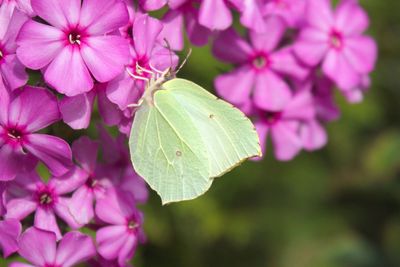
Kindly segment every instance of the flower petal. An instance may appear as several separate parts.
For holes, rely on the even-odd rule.
[[[270,55],[271,64],[271,68],[276,71],[280,73],[286,74],[299,80],[303,80],[307,77],[309,73],[309,69],[305,67],[300,65],[294,56],[291,48],[284,48]]]
[[[106,89],[104,84],[98,84],[96,89],[98,94],[97,96],[98,98],[98,106],[99,112],[105,124],[109,126],[113,126],[118,124],[120,122],[123,115],[117,105],[116,105],[110,101],[106,94]]]
[[[62,31],[50,26],[46,25],[31,20],[24,24],[24,25],[19,33],[17,40],[18,47],[17,50],[17,56],[22,63],[29,68],[37,70],[46,66],[58,55],[64,46],[64,41],[65,35]],[[42,52],[46,50],[46,54]]]
[[[119,253],[118,260],[118,262],[120,266],[124,266],[128,264],[126,263],[133,257],[136,247],[138,243],[138,238],[134,235],[130,235],[126,240],[122,248]]]
[[[68,96],[75,96],[90,91],[93,87],[93,80],[89,72],[81,55],[80,49],[75,45],[69,45],[64,47],[64,48],[47,68],[44,75],[45,80],[59,92]]]
[[[133,38],[135,50],[138,56],[141,57],[150,58],[151,52],[153,48],[158,36],[161,32],[163,27],[162,23],[156,19],[144,14],[141,14],[136,17],[134,22],[133,29],[134,34]]]
[[[303,90],[297,92],[293,97],[290,102],[287,103],[284,110],[281,115],[283,119],[296,120],[301,120],[305,121],[313,119],[315,116],[314,100],[310,90]]]
[[[311,151],[319,149],[326,145],[327,141],[328,141],[327,134],[325,130],[320,123],[316,120],[312,120],[302,125],[300,129],[300,135],[302,139],[304,148],[309,151]]]
[[[70,228],[74,229],[78,229],[84,226],[81,224],[76,220],[72,214],[69,209],[70,203],[70,199],[62,197],[58,197],[58,201],[54,207],[54,210],[58,217],[60,218],[67,223]]]
[[[72,149],[75,159],[84,170],[91,174],[94,173],[95,168],[97,160],[98,152],[98,146],[99,148],[98,142],[92,140],[86,136],[82,136],[72,144]]]
[[[167,2],[167,0],[139,0],[139,3],[140,7],[146,11],[150,11],[157,10],[163,7]]]
[[[93,192],[86,186],[81,186],[78,190],[74,192],[69,202],[69,210],[71,214],[78,223],[83,225],[89,223],[92,218],[93,220],[94,214],[94,210],[93,206],[94,196]]]
[[[35,214],[34,221],[34,226],[42,230],[45,230],[51,232],[55,234],[58,240],[62,238],[62,235],[58,226],[56,218],[53,210],[51,209],[46,209],[42,207],[38,207]]]
[[[60,119],[60,115],[57,102],[55,96],[47,90],[41,88],[27,86],[21,91],[19,91],[10,105],[9,110],[9,122],[14,126],[23,128],[27,132],[34,132],[44,128]]]
[[[253,97],[255,105],[259,108],[269,111],[281,111],[290,100],[291,100],[292,94],[291,90],[287,83],[278,75],[271,71],[265,71],[256,75],[256,84]]]
[[[62,115],[63,121],[67,124],[72,128],[76,130],[85,129],[89,126],[91,117],[95,94],[92,90],[90,92],[78,95],[71,97],[65,97],[59,102],[60,107],[60,111]]]
[[[123,191],[113,189],[109,189],[107,192],[105,197],[97,201],[97,203],[95,211],[97,216],[103,221],[112,224],[125,224],[127,219],[136,213],[136,209],[134,206],[135,202],[133,197],[130,193]]]
[[[11,199],[11,200],[7,202],[6,207],[7,212],[6,213],[5,218],[9,219],[13,219],[22,220],[35,211],[37,207],[37,203],[34,201],[28,198],[24,199],[25,198],[19,198],[15,199]]]
[[[55,176],[60,176],[64,174],[69,171],[72,165],[72,153],[70,148],[68,144],[63,140],[57,137],[52,136],[43,134],[31,134],[26,136],[27,142],[24,146],[27,150],[42,161],[49,169],[51,173]]]
[[[212,30],[224,30],[228,28],[232,23],[232,15],[230,10],[224,1],[225,0],[203,0],[200,7],[199,16],[199,23],[204,26]]]
[[[2,76],[5,81],[5,82],[9,87],[12,90],[22,86],[26,84],[28,80],[28,75],[25,70],[25,66],[23,66],[21,62],[18,59],[15,54],[11,54],[13,55],[8,55],[3,58],[4,62],[0,65],[0,76]]]
[[[80,17],[80,25],[84,26],[90,35],[102,35],[111,32],[128,24],[129,20],[129,16],[128,11],[126,5],[124,1],[114,0],[84,0],[82,6]]]
[[[129,237],[129,234],[127,233],[127,229],[125,225],[119,225],[115,226],[110,226],[104,227],[98,230],[96,234],[96,242],[98,245],[98,251],[100,255],[106,259],[111,260],[117,258],[126,241]]]
[[[233,63],[237,64],[247,62],[251,53],[252,53],[252,49],[249,44],[238,35],[237,32],[232,29],[227,30],[219,34],[214,42],[213,47],[213,53],[219,60],[225,61],[229,63]]]
[[[0,148],[0,181],[8,181],[13,180],[16,176],[17,174],[21,172],[20,168],[19,159],[20,158],[18,154],[14,152],[13,148],[9,145],[6,144],[1,147]]]
[[[78,263],[86,260],[96,255],[96,250],[93,241],[89,236],[82,234],[78,232],[68,232],[62,239],[59,244],[57,251],[56,260],[55,264],[65,267],[73,266]]]
[[[308,24],[313,27],[321,30],[326,32],[330,30],[331,26],[333,26],[334,22],[334,18],[332,8],[330,4],[332,2],[329,0],[308,0],[308,4],[306,8],[306,15]]]
[[[19,241],[19,254],[26,259],[34,264],[40,266],[44,266],[46,263],[55,261],[56,249],[56,237],[54,233],[31,227],[24,232],[21,237]]]
[[[357,1],[353,0],[342,0],[336,10],[335,15],[335,28],[339,29],[349,36],[361,34],[367,29],[369,25],[369,21],[367,13],[361,8]]]
[[[88,177],[88,173],[80,168],[78,167],[73,167],[73,168],[62,176],[58,177],[54,177],[49,180],[48,185],[52,187],[58,195],[62,195],[73,192],[75,190],[85,183]]]
[[[52,25],[60,29],[68,29],[68,27],[75,26],[78,24],[80,11],[81,1],[79,0],[71,0],[67,1],[61,0],[31,0],[31,4],[33,9],[36,14],[45,20]]]
[[[130,57],[128,42],[120,36],[102,36],[100,37],[89,37],[81,47],[81,54],[88,68],[96,79],[101,82],[107,82],[118,76],[123,72],[125,64],[127,64]]]
[[[303,62],[309,65],[314,66],[320,63],[328,51],[329,48],[328,43],[328,35],[321,31],[311,28],[306,28],[301,31],[299,39],[295,43],[293,47],[296,54]]]
[[[142,90],[137,87],[135,81],[125,72],[119,76],[108,83],[106,91],[107,96],[111,102],[117,105],[120,110],[125,110],[128,105],[136,103],[140,98],[142,94]]]
[[[377,46],[375,41],[371,37],[363,36],[359,36],[357,37],[347,38],[345,43],[346,47],[344,48],[343,52],[346,58],[356,71],[362,74],[366,74],[370,72],[374,69],[377,57]]]
[[[14,219],[7,219],[9,220],[0,221],[0,246],[2,249],[5,258],[7,257],[18,250],[18,242],[17,242],[22,229],[21,225],[19,221]]]
[[[283,161],[288,161],[292,159],[299,153],[302,148],[302,141],[300,137],[297,133],[298,129],[298,124],[290,122],[282,122],[274,125],[271,130],[271,134],[274,147],[274,153],[277,159]]]
[[[183,49],[184,45],[183,19],[183,17],[181,13],[177,11],[173,10],[169,10],[162,18],[162,22],[164,26],[162,31],[158,37],[162,40],[166,39],[168,42],[172,50],[178,51]]]
[[[269,134],[270,129],[269,125],[261,120],[257,121],[254,124],[258,134],[260,143],[261,150],[263,155],[265,155],[266,152],[267,138]],[[259,157],[258,157],[254,159],[256,160],[260,160],[263,158]]]
[[[250,67],[245,66],[235,70],[232,72],[220,75],[214,80],[215,87],[219,95],[228,101],[238,105],[242,104],[248,100],[255,83],[255,77],[256,75],[254,71],[252,71]]]
[[[0,79],[0,128],[0,132],[5,130],[1,127],[1,125],[5,125],[8,124],[8,119],[9,107],[10,101],[11,103],[10,97],[11,97],[10,93],[3,83],[2,79]]]
[[[261,33],[254,31],[250,31],[250,36],[251,42],[254,48],[258,51],[272,52],[278,46],[282,39],[282,38],[286,31],[287,26],[283,19],[279,17],[275,16],[269,16],[265,22],[265,26],[268,32]]]

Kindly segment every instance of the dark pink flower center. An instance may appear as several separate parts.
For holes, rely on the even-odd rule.
[[[343,38],[342,34],[338,31],[336,30],[332,30],[330,36],[330,46],[335,49],[341,49],[343,45]]]
[[[1,48],[0,49],[0,60],[1,62],[4,57],[4,54]]]
[[[133,219],[129,219],[127,222],[127,226],[128,232],[132,233],[136,233],[138,228],[139,228],[140,225],[139,224],[137,221],[138,220]]]
[[[5,131],[2,136],[3,140],[5,140],[6,143],[13,145],[21,145],[22,141],[23,143],[25,133],[21,130],[17,128],[6,128]]]
[[[57,199],[57,197],[54,191],[50,188],[46,186],[44,186],[38,190],[36,194],[36,200],[38,204],[42,207],[49,208],[53,207],[53,206]]]
[[[22,131],[21,131],[17,129],[8,129],[7,132],[7,136],[13,140],[18,141],[22,138],[23,135]]]
[[[68,35],[68,40],[70,43],[71,44],[76,45],[74,44],[78,45],[81,45],[81,42],[82,34],[77,31],[71,31]]]
[[[263,54],[259,54],[254,57],[253,58],[251,62],[252,65],[255,69],[260,70],[268,68],[270,65],[270,61],[267,55]]]
[[[90,176],[86,181],[85,185],[89,188],[94,189],[97,185],[98,187],[98,180],[96,179],[92,176]]]
[[[282,113],[280,112],[266,112],[264,117],[267,124],[272,125],[273,125],[281,119]]]

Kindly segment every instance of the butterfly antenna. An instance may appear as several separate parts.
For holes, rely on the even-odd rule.
[[[192,52],[192,48],[189,48],[189,50],[185,58],[182,62],[179,67],[175,73],[176,74],[181,70],[188,60]]]
[[[172,68],[173,63],[172,56],[172,50],[170,45],[167,39],[165,37],[164,39],[165,44],[166,42],[166,46],[169,51],[170,61],[170,67]]]

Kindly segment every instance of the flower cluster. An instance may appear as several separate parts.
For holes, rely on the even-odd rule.
[[[16,252],[34,266],[50,266],[65,267],[84,262],[92,266],[127,266],[137,247],[145,238],[142,228],[143,216],[136,206],[147,201],[148,193],[143,181],[135,172],[130,162],[127,142],[137,103],[145,90],[146,82],[157,73],[177,66],[178,58],[174,52],[184,49],[184,31],[192,45],[201,46],[211,42],[214,55],[220,60],[235,65],[233,70],[215,77],[215,87],[218,94],[241,109],[254,119],[264,148],[267,136],[271,136],[276,158],[280,160],[291,160],[301,149],[312,150],[325,146],[327,138],[323,125],[339,116],[339,111],[334,102],[334,88],[338,88],[350,102],[360,101],[369,85],[369,75],[375,65],[377,49],[374,40],[364,34],[368,26],[368,16],[356,0],[342,0],[336,8],[327,0],[71,0],[0,0],[0,246],[6,258]],[[54,124],[63,122],[76,131],[84,129],[97,122],[97,140],[82,136],[75,140],[70,136],[56,136]],[[117,127],[119,136],[113,138],[102,125]],[[166,12],[158,19],[151,17],[148,12],[162,8]],[[245,34],[241,37],[234,21],[235,13]],[[11,266],[32,266],[15,262]],[[82,228],[93,235],[82,234]],[[40,170],[48,169],[48,177]]]

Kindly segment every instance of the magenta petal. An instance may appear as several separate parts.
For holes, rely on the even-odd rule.
[[[161,33],[163,26],[161,22],[147,15],[142,15],[138,15],[135,21],[133,26],[134,36],[134,44],[135,50],[139,57],[144,56],[149,59],[153,48],[159,34]]]
[[[18,250],[18,243],[17,241],[21,232],[22,227],[19,221],[14,219],[7,219],[9,220],[0,221],[0,247],[2,248],[4,255],[5,259],[7,257]]]
[[[21,237],[19,241],[19,254],[26,259],[32,263],[38,266],[43,266],[47,263],[55,261],[56,251],[56,237],[54,233],[48,231],[44,231],[36,228],[35,227],[31,227],[24,232]]]
[[[109,82],[107,86],[106,93],[110,101],[118,106],[120,110],[125,110],[128,105],[137,103],[140,98],[142,94],[141,90],[137,87],[134,79],[124,72],[124,73],[119,76],[115,79]]]
[[[303,141],[303,145],[305,149],[311,151],[319,149],[326,145],[327,141],[327,134],[325,130],[318,121],[314,120],[312,120],[302,125],[300,129],[300,135]]]
[[[350,63],[344,54],[339,51],[331,50],[327,55],[323,63],[322,69],[327,76],[331,79],[337,83],[338,87],[343,90],[350,90],[359,85],[361,81],[362,75],[359,73],[357,73],[353,66]]]
[[[9,91],[5,86],[1,78],[0,80],[0,133],[2,130],[1,125],[5,125],[8,124],[8,114],[9,110],[10,98],[11,96]]]
[[[347,35],[354,35],[361,34],[368,28],[369,22],[368,16],[366,12],[362,9],[356,0],[343,0],[339,5],[336,10],[335,19],[335,27],[341,30]]]
[[[87,66],[96,79],[101,82],[108,82],[123,72],[124,68],[124,65],[128,63],[130,56],[128,42],[120,36],[101,36],[99,37],[91,37],[87,38],[85,43],[81,47],[81,54]]]
[[[20,61],[26,66],[35,70],[43,68],[51,62],[60,52],[64,46],[64,42],[65,34],[61,31],[53,27],[30,20],[23,26],[18,36],[17,42],[19,46],[17,50],[17,55]],[[42,52],[46,50],[46,54]]]
[[[109,189],[106,195],[103,199],[98,200],[95,211],[98,217],[105,222],[112,224],[126,224],[126,218],[131,216],[135,213],[135,209],[134,205],[135,201],[132,195],[128,193],[111,189]]]
[[[224,30],[228,28],[232,23],[232,15],[230,10],[227,6],[224,0],[203,0],[200,7],[199,16],[199,20],[200,24],[212,30]]]
[[[127,233],[127,229],[125,225],[118,225],[114,226],[110,226],[104,227],[98,230],[96,234],[96,242],[98,245],[98,251],[101,256],[109,260],[116,259],[120,251],[123,247],[126,241],[130,237]]]
[[[252,49],[249,44],[242,39],[232,28],[228,30],[223,32],[219,34],[215,41],[213,45],[213,54],[219,59],[226,62],[238,64],[239,63],[243,63],[248,60],[249,56],[252,52]]]
[[[70,171],[66,173],[62,176],[55,178],[51,178],[49,182],[48,183],[55,191],[58,195],[62,195],[65,194],[70,193],[78,188],[85,183],[88,177],[88,176],[87,172],[77,167],[73,167]]]
[[[278,75],[271,71],[264,71],[266,72],[259,73],[256,78],[256,86],[254,92],[253,98],[255,103],[257,107],[269,111],[281,111],[290,100],[292,96],[291,90],[285,81]]]
[[[270,59],[272,63],[271,64],[271,68],[276,71],[280,73],[286,74],[299,80],[303,80],[307,77],[309,73],[309,69],[300,65],[294,56],[291,48],[284,48],[272,54],[271,53]]]
[[[89,223],[94,216],[94,210],[93,206],[94,196],[93,192],[87,186],[83,186],[74,192],[69,202],[69,210],[71,214],[78,223],[83,225]]]
[[[255,125],[259,138],[261,150],[263,155],[265,155],[266,151],[267,139],[270,129],[269,125],[261,120],[262,121],[259,121],[255,122]],[[262,158],[257,158],[254,160],[259,160]]]
[[[78,229],[82,227],[83,225],[78,222],[74,217],[70,210],[69,209],[70,203],[70,199],[62,197],[58,197],[58,203],[54,206],[54,210],[58,217],[60,218],[67,223],[70,228],[74,229]]]
[[[118,260],[118,262],[120,266],[124,266],[127,265],[127,264],[133,256],[135,251],[135,249],[138,243],[138,238],[134,235],[130,235],[126,240],[122,248],[119,253]]]
[[[21,263],[17,262],[13,262],[8,266],[11,267],[36,267],[36,266],[29,264]]]
[[[99,112],[105,124],[111,126],[117,125],[121,120],[122,115],[120,110],[117,105],[116,105],[109,100],[106,94],[106,89],[105,89],[103,84],[99,85],[98,85],[97,89],[98,95],[97,94],[98,100],[98,106]],[[102,88],[99,87],[101,86]]]
[[[14,152],[12,147],[8,145],[3,145],[0,149],[0,181],[8,181],[13,180],[20,171],[19,159],[18,154]]]
[[[126,5],[123,1],[115,0],[84,0],[82,6],[80,14],[80,25],[84,26],[87,30],[90,35],[102,35],[111,32],[128,24],[129,20],[129,16],[128,11]]]
[[[82,234],[78,232],[68,232],[62,239],[59,244],[57,251],[55,264],[65,267],[75,266],[78,263],[87,260],[96,255],[96,250],[93,241],[89,236]]]
[[[16,9],[14,9],[12,16],[9,21],[9,23],[7,31],[3,37],[1,33],[0,34],[0,39],[2,39],[1,42],[3,46],[2,48],[6,50],[10,54],[14,54],[16,50],[17,46],[16,40],[22,26],[27,22],[28,18],[26,15]],[[5,23],[3,22],[0,14],[0,19],[1,23]],[[2,25],[0,28],[1,28],[7,25]]]
[[[9,87],[10,89],[14,89],[22,86],[25,85],[28,80],[28,75],[25,70],[25,68],[22,64],[18,59],[15,54],[11,55],[8,55],[2,59],[5,61],[0,65],[0,76],[2,76],[6,83]]]
[[[235,70],[232,72],[220,75],[214,80],[215,87],[219,95],[228,101],[234,104],[241,104],[245,102],[249,99],[252,89],[255,83],[255,72],[249,67],[245,66]]]
[[[73,45],[68,45],[62,50],[54,60],[48,67],[45,72],[44,76],[46,81],[51,85],[59,92],[68,96],[74,96],[90,91],[93,87],[93,81],[91,76],[83,60],[81,55],[82,51],[77,46]]]
[[[363,36],[357,36],[359,37],[346,38],[346,46],[343,51],[346,58],[356,71],[362,74],[366,74],[370,72],[374,69],[377,57],[377,46],[375,41],[371,37]]]
[[[25,128],[25,131],[30,132],[34,132],[44,128],[60,119],[60,115],[56,98],[53,94],[46,90],[41,88],[26,86],[14,100],[10,105],[9,110],[9,120],[13,125]]]
[[[279,17],[275,16],[272,16],[267,18],[265,22],[266,23],[267,33],[259,33],[254,31],[250,31],[250,37],[252,44],[257,51],[263,51],[270,52],[274,50],[278,45],[282,39],[287,27],[285,22]]]
[[[95,94],[92,90],[91,92],[69,97],[65,96],[60,102],[60,111],[62,115],[63,121],[67,124],[72,128],[77,130],[80,129],[85,129],[89,126],[90,122]]]
[[[297,92],[295,96],[287,104],[284,110],[281,115],[283,119],[300,120],[306,121],[313,119],[315,115],[314,100],[312,95],[309,90],[302,90],[304,91]]]
[[[157,10],[163,7],[167,2],[167,0],[139,0],[140,7],[146,11],[150,11]]]
[[[31,4],[33,9],[36,14],[45,20],[52,25],[60,29],[67,29],[71,25],[77,25],[79,20],[80,8],[81,0],[71,0],[67,1],[61,0],[31,0]]]
[[[31,153],[42,161],[48,167],[52,174],[56,176],[60,176],[66,173],[71,168],[72,164],[72,153],[70,148],[68,144],[63,140],[57,137],[52,136],[43,134],[31,134],[26,137],[27,141],[24,147]]]
[[[165,38],[168,42],[172,50],[182,50],[184,46],[183,20],[183,17],[181,13],[177,11],[171,10],[170,10],[163,16],[162,21],[164,26],[162,31],[159,36],[161,40]]]
[[[262,10],[262,5],[259,1],[255,0],[253,1],[242,1],[243,5],[240,20],[241,24],[250,29],[254,31],[259,33],[264,32],[267,30],[266,24],[263,17]]]
[[[300,34],[299,40],[294,44],[294,51],[299,58],[305,63],[309,65],[314,66],[321,62],[323,58],[326,54],[329,48],[328,43],[328,34],[318,30],[310,28],[305,28],[307,29],[302,30]]]
[[[89,173],[93,173],[95,169],[97,159],[98,149],[98,142],[92,140],[86,136],[82,136],[72,144],[72,149],[75,159],[81,167]]]
[[[47,230],[45,231],[53,232],[56,236],[58,241],[62,236],[59,228],[57,222],[54,212],[52,209],[47,209],[40,207],[38,207],[35,214],[34,221],[34,226],[42,230]]]
[[[324,31],[329,31],[331,27],[334,23],[334,18],[330,0],[308,0],[308,4],[306,10],[307,21],[310,26],[320,29]]]
[[[271,134],[273,142],[274,148],[274,153],[277,159],[283,161],[288,161],[292,159],[299,153],[302,148],[302,141],[300,137],[297,133],[298,129],[298,124],[289,122],[282,122],[274,125],[274,126],[271,130]]]
[[[37,206],[36,202],[30,199],[18,198],[16,199],[11,199],[11,200],[7,202],[6,208],[7,212],[5,216],[5,218],[22,220],[36,210]]]
[[[199,23],[197,19],[197,13],[195,12],[191,12],[186,15],[185,20],[186,29],[188,37],[190,41],[193,45],[199,46],[203,46],[207,44],[208,44],[209,38],[211,36],[212,32],[211,30],[205,27],[200,24]]]

